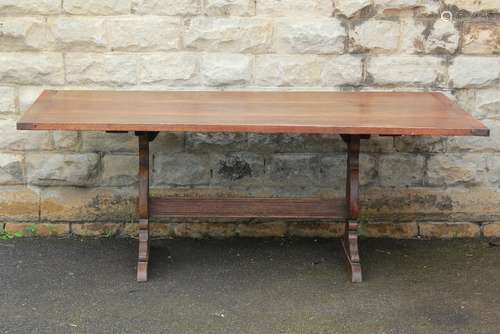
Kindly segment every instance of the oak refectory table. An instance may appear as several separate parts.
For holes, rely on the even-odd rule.
[[[139,158],[138,189],[139,248],[137,274],[138,281],[147,281],[149,258],[149,220],[151,216],[180,217],[333,219],[345,221],[345,236],[341,239],[353,282],[361,282],[362,275],[358,245],[358,231],[360,212],[359,187],[359,156],[361,139],[369,139],[370,135],[398,136],[402,135],[421,136],[489,136],[489,130],[441,93],[387,92],[242,92],[186,91],[147,92],[131,91],[79,91],[49,90],[43,92],[30,109],[25,113],[17,124],[18,130],[57,130],[80,131],[133,132],[138,136]],[[149,194],[150,155],[149,150],[150,143],[160,131],[179,132],[243,132],[268,133],[339,134],[347,146],[347,185],[345,198],[330,199],[242,198],[218,199],[152,198]]]

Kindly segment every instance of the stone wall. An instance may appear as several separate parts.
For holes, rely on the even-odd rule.
[[[44,89],[95,89],[158,90],[175,89],[386,90],[440,91],[457,100],[460,105],[491,128],[491,138],[448,138],[374,137],[362,148],[363,234],[370,236],[415,237],[495,236],[500,235],[500,0],[88,0],[0,0],[0,226],[6,233],[56,235],[71,233],[82,235],[134,234],[137,160],[137,139],[132,135],[118,134],[15,131],[15,121]],[[153,145],[154,158],[152,182],[156,193],[229,196],[240,195],[336,196],[344,192],[345,146],[337,136],[320,135],[192,134],[161,134]],[[287,224],[273,221],[256,224],[180,221],[154,225],[153,234],[186,236],[279,235],[331,236],[342,232],[339,224]],[[440,18],[444,10],[454,14],[449,22]]]

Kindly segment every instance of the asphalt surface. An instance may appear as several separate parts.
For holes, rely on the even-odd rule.
[[[303,333],[500,333],[500,249],[477,240],[430,241],[362,240],[361,252],[366,282],[359,284],[349,284],[339,240],[291,239],[158,240],[153,243],[151,276],[149,283],[141,284],[135,282],[136,241],[128,239],[18,239],[0,242],[0,333]]]

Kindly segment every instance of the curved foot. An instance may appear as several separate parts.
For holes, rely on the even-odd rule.
[[[349,231],[344,238],[341,239],[342,244],[346,257],[349,271],[351,275],[351,281],[354,283],[358,283],[362,282],[362,270],[360,262],[358,246],[358,237],[356,232]]]

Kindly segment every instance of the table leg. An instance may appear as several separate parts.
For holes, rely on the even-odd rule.
[[[148,280],[149,252],[150,247],[149,228],[149,175],[150,171],[149,164],[150,160],[149,143],[155,138],[157,133],[147,132],[135,132],[139,139],[139,163],[138,184],[139,192],[137,210],[139,221],[139,247],[137,271],[137,280],[140,282],[145,282]]]
[[[343,135],[342,137],[347,145],[347,171],[346,196],[348,215],[346,222],[344,237],[341,239],[343,247],[347,260],[352,282],[362,282],[362,273],[358,245],[358,232],[360,207],[359,200],[359,161],[360,141],[361,137],[357,135]]]

